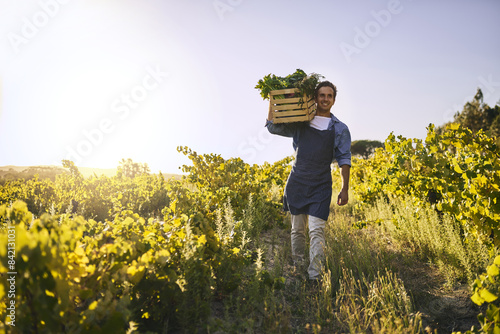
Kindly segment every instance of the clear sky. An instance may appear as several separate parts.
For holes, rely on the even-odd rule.
[[[115,168],[123,157],[148,164],[154,172],[179,173],[179,166],[190,162],[176,150],[177,145],[188,146],[199,153],[218,153],[225,158],[238,157],[249,163],[273,162],[292,154],[291,139],[269,135],[264,127],[268,104],[254,87],[259,79],[270,73],[286,76],[298,68],[323,75],[338,86],[338,96],[332,112],[349,126],[353,140],[368,139],[384,141],[391,132],[411,138],[425,138],[428,123],[440,125],[448,121],[481,88],[490,107],[500,101],[500,0],[361,0],[357,1],[213,0],[0,0],[0,166],[60,165],[62,159],[74,160],[77,166]]]

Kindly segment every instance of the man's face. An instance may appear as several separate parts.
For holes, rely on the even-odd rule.
[[[335,101],[334,96],[334,92],[332,88],[328,87],[324,86],[326,87],[321,87],[318,92],[317,97],[315,101],[317,104],[317,109],[320,113],[324,113],[328,112],[329,113]]]

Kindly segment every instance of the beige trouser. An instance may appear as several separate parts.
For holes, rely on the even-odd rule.
[[[291,222],[292,226],[291,233],[291,239],[292,257],[295,265],[304,264],[306,240],[306,225],[309,224],[310,248],[309,254],[310,262],[308,269],[309,279],[315,279],[320,278],[325,257],[324,252],[325,237],[324,236],[325,220],[313,216],[302,214],[298,215],[291,215]]]

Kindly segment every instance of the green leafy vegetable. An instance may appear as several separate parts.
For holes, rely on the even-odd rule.
[[[301,96],[305,95],[313,97],[315,88],[321,78],[325,77],[315,73],[308,75],[301,69],[297,69],[296,72],[285,77],[280,77],[273,74],[267,74],[264,78],[259,80],[255,88],[260,90],[261,96],[265,99],[269,99],[269,95],[271,91],[276,90],[290,88],[298,88]]]

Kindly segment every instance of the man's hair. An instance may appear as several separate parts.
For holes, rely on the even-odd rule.
[[[320,88],[325,87],[329,87],[333,89],[333,97],[335,100],[337,93],[337,89],[335,85],[328,81],[323,81],[319,83],[315,89],[314,96],[316,98],[317,98],[319,91]]]

